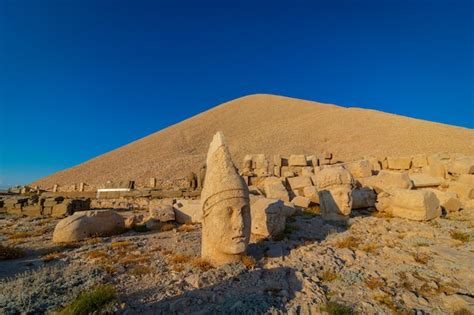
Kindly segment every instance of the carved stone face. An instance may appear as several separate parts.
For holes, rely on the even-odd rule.
[[[330,189],[330,192],[341,214],[345,215],[349,215],[351,211],[352,205],[352,187],[349,185],[342,185]]]
[[[217,251],[222,253],[234,255],[237,254],[244,253],[247,247],[249,240],[251,219],[250,218],[250,209],[248,203],[244,198],[233,198],[219,203],[214,206],[209,214],[205,219],[206,220],[205,224],[212,229],[209,239],[214,244],[210,245]]]

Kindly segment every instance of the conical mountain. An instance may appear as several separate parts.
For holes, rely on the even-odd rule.
[[[350,108],[273,95],[258,94],[243,97],[227,102],[181,122],[71,168],[53,174],[37,181],[32,184],[48,187],[54,184],[70,184],[82,182],[93,184],[104,183],[108,180],[120,180],[131,179],[144,184],[151,176],[167,180],[183,177],[190,171],[198,171],[200,166],[205,162],[207,149],[214,134],[218,131],[224,131],[234,162],[239,167],[244,156],[249,153],[280,154],[312,154],[324,151],[332,152],[337,159],[346,161],[353,160],[366,156],[410,155],[420,153],[452,152],[474,155],[474,130],[442,124],[361,108]]]

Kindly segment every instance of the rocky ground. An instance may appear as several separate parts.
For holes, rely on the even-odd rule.
[[[200,225],[165,225],[158,231],[130,231],[115,237],[95,238],[67,246],[58,246],[51,243],[53,229],[58,220],[46,218],[18,218],[7,215],[0,216],[0,234],[1,246],[20,248],[25,256],[17,259],[0,261],[0,314],[39,313],[56,310],[83,291],[102,283],[112,284],[117,290],[117,299],[108,306],[106,311],[126,314],[145,313],[271,313],[318,314],[325,310],[331,314],[404,314],[469,314],[474,312],[474,276],[472,272],[474,257],[474,210],[464,210],[427,222],[418,222],[375,215],[369,211],[353,212],[353,217],[345,224],[331,224],[323,221],[316,211],[301,213],[288,220],[284,236],[277,240],[253,240],[242,263],[213,268],[199,258],[200,246]]]

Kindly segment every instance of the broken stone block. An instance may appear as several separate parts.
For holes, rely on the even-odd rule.
[[[315,184],[318,189],[321,189],[333,186],[344,185],[352,185],[354,182],[353,178],[349,171],[341,167],[331,167],[329,168],[324,168],[313,177]]]
[[[286,218],[283,201],[277,199],[257,198],[251,205],[251,234],[258,235],[264,237],[276,237],[282,234],[285,228]]]
[[[29,205],[22,208],[22,214],[29,216],[40,216],[42,213],[42,207],[39,205]]]
[[[309,166],[315,167],[319,166],[319,162],[317,156],[313,155],[309,155],[311,156],[307,156],[306,161],[307,159],[307,165],[311,165]]]
[[[430,191],[434,193],[438,199],[440,203],[440,205],[445,211],[449,212],[453,212],[458,211],[461,207],[462,206],[461,202],[457,197],[456,193],[452,192],[442,191],[437,189],[427,188],[426,190]]]
[[[313,168],[314,167],[303,167],[301,171],[301,175],[303,176],[307,176],[309,177],[313,175],[314,175]]]
[[[126,229],[131,229],[137,226],[144,224],[146,219],[144,215],[142,214],[138,215],[132,214],[124,219],[124,225]]]
[[[472,187],[474,187],[474,175],[470,174],[463,174],[459,176],[457,180],[460,183],[462,183]]]
[[[449,185],[448,191],[450,191],[456,193],[460,199],[474,199],[474,186],[463,183],[457,182],[451,182]]]
[[[382,168],[381,162],[380,162],[378,158],[371,156],[367,157],[364,157],[364,160],[367,160],[369,163],[372,170],[372,171],[377,172],[381,170]]]
[[[428,166],[428,163],[427,156],[423,154],[420,154],[412,156],[412,167],[417,168],[422,168]]]
[[[295,177],[287,178],[288,183],[292,190],[295,191],[299,189],[303,189],[303,188],[308,186],[312,186],[311,178],[307,176],[299,176]]]
[[[272,199],[278,199],[289,202],[289,196],[288,192],[280,179],[275,177],[268,177],[264,182],[264,189],[266,197]]]
[[[73,209],[72,200],[68,199],[65,199],[62,203],[54,205],[52,208],[52,213],[50,214],[54,217],[60,217],[69,215],[73,213]]]
[[[448,173],[455,175],[468,174],[474,174],[474,159],[464,158],[460,159],[457,159],[453,161],[450,161],[447,165],[447,169]]]
[[[388,167],[389,169],[398,170],[409,170],[411,167],[411,157],[387,157]]]
[[[356,161],[344,164],[344,167],[351,173],[353,177],[357,178],[366,177],[372,176],[372,167],[369,161],[367,160],[358,160],[360,161]]]
[[[311,203],[310,199],[302,196],[295,196],[291,201],[292,204],[297,207],[305,208],[309,207],[310,203]]]
[[[317,189],[315,186],[308,186],[303,189],[303,193],[304,197],[308,198],[311,202],[318,204],[319,204],[319,197]]]
[[[432,176],[428,174],[422,173],[413,173],[408,175],[413,184],[414,188],[435,187],[442,185],[445,181],[443,178],[435,177]]]
[[[352,191],[352,209],[360,209],[374,207],[376,202],[377,196],[373,190],[369,188],[360,188]]]
[[[407,189],[411,189],[413,185],[411,181],[407,172],[397,172],[395,171],[381,170],[378,175],[364,178],[357,179],[363,187],[369,187],[373,189],[378,193],[385,190],[396,188]]]
[[[160,203],[158,203],[154,200],[150,200],[149,211],[149,218],[162,222],[167,222],[176,220],[175,219],[175,213],[172,205],[164,205]]]
[[[173,206],[175,214],[175,220],[179,223],[202,223],[202,212],[200,200],[183,199],[181,200],[177,200]]]
[[[288,160],[288,165],[291,166],[307,166],[307,163],[305,155],[290,155],[290,156]]]
[[[281,177],[281,166],[274,166],[274,173],[273,171],[274,176]]]
[[[273,161],[275,166],[280,166],[281,168],[282,164],[282,159],[281,155],[274,155],[273,157]]]
[[[124,220],[122,216],[115,212],[110,210],[95,210],[91,211],[82,211],[74,213],[74,214],[59,221],[54,230],[53,235],[53,243],[66,243],[79,241],[90,237],[101,236],[109,236],[121,233],[125,230]]]
[[[387,212],[396,217],[404,218],[412,220],[429,220],[441,216],[441,210],[439,201],[434,192],[425,190],[391,189],[378,196],[380,197],[380,201],[383,205],[378,204],[376,209],[381,209],[385,212]],[[378,199],[377,203],[379,203],[379,197]]]

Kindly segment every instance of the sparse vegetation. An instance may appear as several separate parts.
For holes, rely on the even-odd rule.
[[[134,244],[130,241],[118,241],[116,242],[112,242],[110,246],[110,247],[114,249],[128,247]]]
[[[160,232],[164,232],[173,230],[175,227],[175,225],[171,223],[164,223],[160,228]]]
[[[175,264],[186,263],[190,261],[191,259],[191,257],[187,255],[179,253],[172,255],[169,257],[169,261],[171,264]]]
[[[53,252],[48,254],[47,254],[41,257],[42,260],[46,263],[65,257],[66,256],[62,253],[57,252]]]
[[[368,253],[372,253],[376,252],[377,248],[378,248],[377,244],[373,243],[365,243],[359,246],[360,251],[361,250]]]
[[[153,270],[152,268],[141,265],[137,265],[129,269],[128,272],[133,275],[138,276],[148,274],[153,272]]]
[[[201,271],[207,271],[213,268],[211,264],[206,260],[200,257],[195,257],[190,261],[190,265],[200,270]]]
[[[417,252],[413,254],[414,260],[419,263],[422,264],[427,264],[429,260],[429,256],[426,254]]]
[[[23,250],[13,247],[0,245],[0,260],[8,260],[20,258],[24,256],[25,254]]]
[[[86,254],[89,259],[107,258],[109,257],[107,253],[105,251],[101,250],[93,250],[95,251],[91,251]]]
[[[90,290],[82,293],[72,302],[57,313],[60,315],[84,315],[94,313],[100,311],[104,306],[115,298],[116,292],[114,288],[110,285],[101,285]]]
[[[341,239],[337,240],[336,244],[336,247],[341,248],[348,248],[353,250],[357,249],[360,244],[361,240],[353,236],[348,236],[348,237]]]
[[[377,289],[383,286],[384,281],[380,278],[375,277],[371,277],[367,279],[366,278],[365,282],[368,288],[372,289]]]
[[[338,277],[338,275],[331,271],[327,270],[323,272],[319,277],[323,282],[331,282],[337,279]]]
[[[251,269],[255,268],[256,264],[256,260],[252,257],[247,255],[243,255],[245,256],[242,256],[242,262],[245,266],[247,269]]]
[[[197,227],[194,225],[186,223],[187,224],[184,224],[178,227],[177,230],[179,232],[187,232],[194,231]]]
[[[356,314],[351,307],[346,305],[339,302],[330,301],[325,305],[324,310],[330,315],[352,315]]]
[[[466,233],[460,231],[456,231],[454,230],[450,232],[450,235],[453,239],[458,240],[464,243],[470,241],[470,235],[467,233]]]

